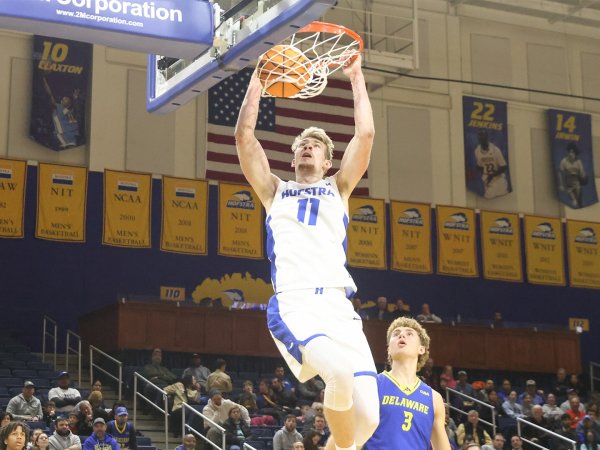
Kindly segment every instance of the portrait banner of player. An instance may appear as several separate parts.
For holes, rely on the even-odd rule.
[[[567,220],[567,233],[569,269],[569,277],[570,285],[574,287],[589,288],[600,289],[600,246],[599,242],[600,230],[600,223],[596,223],[571,220]]]
[[[27,167],[27,162],[18,160],[0,159],[0,237],[5,238],[24,238],[24,219]]]
[[[563,204],[575,209],[586,207],[598,202],[595,181],[592,146],[591,115],[551,109],[548,111],[550,140],[553,165],[558,187],[558,197]]]
[[[436,212],[437,220],[438,274],[468,277],[478,277],[478,268],[476,252],[476,237],[475,214],[473,209],[446,206],[437,206]]]
[[[386,213],[384,200],[359,197],[350,197],[349,202],[348,251],[348,264],[353,267],[387,270],[386,247]]]
[[[526,269],[528,282],[533,284],[558,285],[562,286],[566,285],[563,246],[563,235],[561,219],[526,215],[524,219],[524,226],[526,257]]]
[[[431,208],[430,204],[390,201],[391,212],[392,270],[414,273],[432,273],[431,218]]]
[[[68,242],[85,242],[86,230],[86,215],[88,172],[87,168],[81,167],[60,165],[40,163],[38,167],[38,190],[37,203],[36,238]]]
[[[164,176],[162,182],[163,201],[162,208],[161,250],[171,252],[195,255],[207,255],[207,224],[208,202],[208,182],[203,180],[196,180],[170,177]]]
[[[483,275],[485,279],[518,282],[523,281],[520,221],[518,214],[498,212],[480,211],[480,232],[483,257]]]
[[[89,88],[93,45],[86,43],[43,36],[34,36],[33,54],[32,101],[29,136],[41,145],[56,151],[80,146],[86,144],[85,121],[86,104]]]
[[[219,183],[219,233],[218,255],[255,259],[260,259],[264,258],[263,247],[263,209],[254,191],[250,186],[239,184]]]
[[[512,191],[511,181],[509,169],[507,122],[507,103],[493,100],[463,96],[464,143],[465,159],[465,172],[467,189],[483,197],[490,199],[508,194]]]

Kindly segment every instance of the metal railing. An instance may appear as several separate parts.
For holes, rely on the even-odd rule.
[[[42,354],[42,361],[46,363],[46,341],[48,337],[52,338],[53,348],[53,367],[56,371],[57,363],[57,343],[58,329],[57,322],[53,319],[45,315],[44,314],[43,321],[43,331]],[[49,323],[53,325],[53,333],[48,330],[48,325]]]
[[[468,416],[468,412],[465,411],[452,405],[450,401],[450,393],[464,398],[486,408],[491,409],[491,414],[492,422],[485,420],[480,418],[478,421],[491,426],[493,430],[492,436],[496,434],[497,424],[496,426],[495,408],[491,405],[451,388],[446,388],[446,401],[448,408],[461,414]]]
[[[591,362],[589,363],[590,377],[590,388],[591,392],[595,392],[596,391],[594,383],[596,381],[600,381],[600,377],[594,375],[594,369],[600,368],[600,364],[595,362]]]
[[[522,425],[530,426],[541,431],[550,436],[564,441],[568,443],[572,446],[573,450],[577,450],[577,445],[576,441],[567,438],[545,428],[528,421],[522,418],[517,418],[517,433],[520,438],[524,441],[538,448],[547,450],[547,448],[522,436]]]
[[[217,450],[226,450],[226,444],[225,429],[221,426],[187,404],[183,403],[182,406],[182,436],[185,436],[187,430],[196,436],[199,437],[212,447]],[[222,442],[221,447],[218,446],[200,432],[195,429],[187,423],[186,418],[186,411],[188,411],[192,414],[196,415],[200,417],[206,422],[210,424],[220,432],[222,437]],[[251,449],[253,447],[247,446]]]
[[[82,353],[82,341],[81,337],[72,331],[68,329],[66,334],[65,355],[65,370],[69,373],[69,356],[72,351],[77,357],[77,385],[80,389],[81,385]],[[71,335],[77,343],[77,348],[71,347]]]
[[[117,382],[118,388],[118,400],[120,401],[122,397],[123,373],[123,363],[104,352],[92,345],[90,345],[89,350],[90,372],[90,384],[93,385],[94,381],[94,367],[109,377]],[[118,375],[116,376],[109,372],[99,365],[94,363],[94,353],[98,353],[116,365],[118,369]]]
[[[139,397],[146,401],[151,406],[155,409],[164,414],[165,430],[165,448],[169,449],[169,423],[168,400],[168,396],[165,391],[154,384],[137,372],[134,372],[134,416],[133,420],[134,428],[138,429],[136,424],[137,416],[137,398]],[[164,409],[159,406],[152,400],[145,397],[142,393],[138,392],[138,379],[150,386],[156,391],[162,394]]]

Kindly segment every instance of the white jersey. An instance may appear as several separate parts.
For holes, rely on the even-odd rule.
[[[483,150],[479,144],[476,148],[475,151],[476,164],[483,169],[482,177],[485,179],[489,174],[497,171],[499,167],[506,166],[506,162],[500,149],[495,145],[489,142],[488,146],[488,150]]]
[[[276,293],[289,290],[312,288],[339,287],[352,292],[356,292],[356,286],[346,268],[346,251],[348,216],[333,177],[328,177],[316,183],[308,185],[300,184],[293,181],[280,181],[266,221],[267,237],[267,251],[271,266],[271,274],[273,286]]]

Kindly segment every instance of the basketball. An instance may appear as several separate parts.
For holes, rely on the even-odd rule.
[[[287,45],[277,45],[262,55],[257,67],[257,74],[263,86],[263,95],[265,95],[282,98],[287,98],[295,95],[299,93],[310,79],[310,73],[308,69],[309,59],[299,50],[294,47]]]

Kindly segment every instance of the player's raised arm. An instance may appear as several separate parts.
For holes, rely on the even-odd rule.
[[[445,427],[445,406],[441,395],[437,392],[432,390],[434,410],[434,419],[431,437],[431,442],[433,450],[451,450],[451,448]]]
[[[373,115],[372,110],[361,67],[361,57],[359,55],[349,66],[344,68],[344,72],[351,82],[354,100],[355,134],[345,151],[341,162],[340,169],[336,175],[336,180],[340,193],[343,197],[348,198],[368,167],[375,133]]]
[[[253,73],[243,103],[240,110],[235,130],[236,147],[242,171],[244,175],[260,199],[267,211],[268,211],[277,188],[278,178],[270,172],[270,167],[264,150],[254,134],[258,115],[261,89],[260,81]]]

